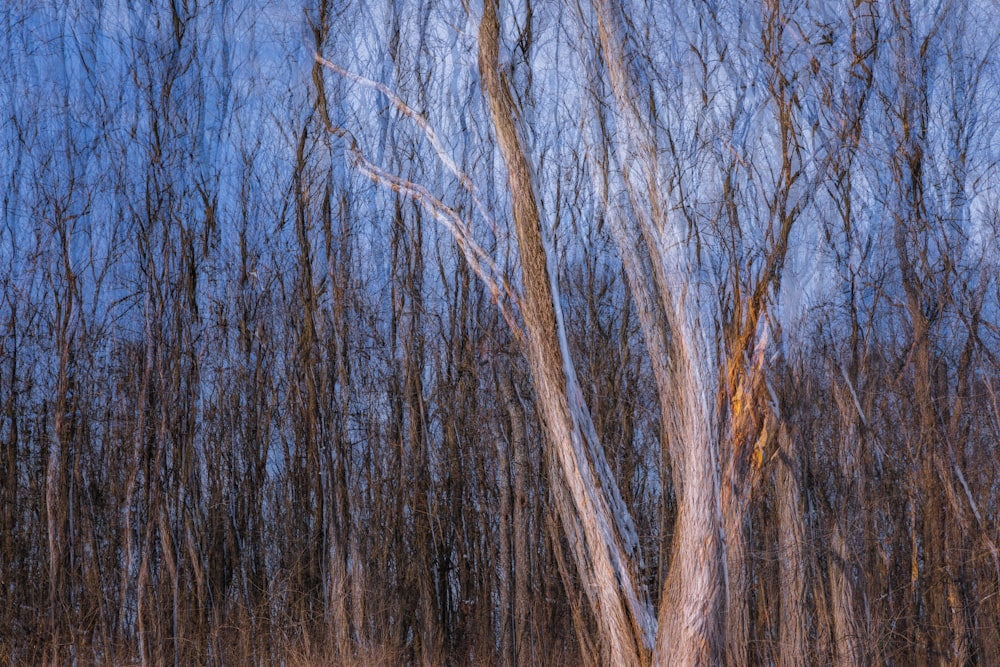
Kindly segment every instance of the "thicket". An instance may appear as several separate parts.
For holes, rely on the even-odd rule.
[[[476,65],[481,7],[432,3],[108,2],[6,3],[0,69],[0,568],[0,664],[590,664],[609,654],[574,540],[557,508],[568,500],[540,414],[521,311],[525,290],[507,182]],[[954,1],[934,12],[905,2],[692,2],[623,8],[618,18],[640,118],[649,125],[650,155],[664,168],[663,197],[692,252],[691,284],[717,289],[706,340],[722,361],[712,399],[719,446],[745,447],[744,507],[724,540],[746,541],[710,638],[727,664],[1000,665],[1000,456],[1000,278],[995,9]],[[626,121],[602,64],[598,9],[501,3],[503,75],[534,172],[567,345],[596,436],[638,536],[637,583],[659,610],[675,552],[683,485],[657,371],[678,364],[651,351],[632,268],[657,252],[646,236],[630,260],[621,241],[643,202],[613,156]],[[677,327],[666,326],[664,349],[676,350]]]

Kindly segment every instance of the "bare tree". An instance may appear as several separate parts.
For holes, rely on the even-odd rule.
[[[72,1],[5,4],[0,79],[0,582],[0,664],[823,664],[991,664],[1000,660],[997,443],[1000,438],[1000,196],[997,191],[996,7],[988,3],[810,0],[538,3],[532,0],[255,3],[238,0]]]

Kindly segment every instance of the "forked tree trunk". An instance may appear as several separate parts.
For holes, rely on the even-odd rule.
[[[674,468],[677,508],[672,554],[661,601],[654,662],[663,665],[716,665],[723,659],[722,625],[726,580],[723,565],[725,561],[720,500],[720,458],[715,417],[715,365],[700,308],[698,288],[690,284],[690,265],[685,242],[673,238],[665,212],[656,162],[656,150],[646,122],[639,113],[614,7],[608,0],[594,0],[602,57],[609,76],[621,138],[617,157],[635,218],[615,231],[634,297],[638,299],[643,334],[651,353],[667,357],[668,363],[653,363]],[[643,277],[656,287],[642,286]]]
[[[654,130],[636,102],[639,98],[617,12],[610,0],[593,0],[602,57],[614,100],[617,163],[631,206],[631,216],[614,227],[650,354],[666,356],[668,364],[653,363],[674,471],[678,511],[671,564],[662,598],[654,663],[669,665],[715,665],[723,660],[735,667],[749,664],[749,586],[746,521],[753,490],[770,437],[763,425],[771,410],[766,399],[764,358],[770,344],[771,327],[767,319],[767,300],[777,291],[788,238],[796,214],[782,209],[774,241],[766,248],[763,261],[767,268],[751,279],[749,290],[733,284],[733,320],[716,321],[715,298],[697,278],[700,264],[686,236],[687,223],[671,219],[669,196],[662,185],[670,180],[662,174]],[[780,187],[786,196],[794,180],[793,157],[786,145]],[[719,325],[726,344],[718,350],[713,339]],[[785,136],[792,131],[786,121]]]

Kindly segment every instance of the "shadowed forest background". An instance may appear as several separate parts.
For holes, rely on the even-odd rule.
[[[983,1],[838,0],[438,1],[75,0],[2,3],[0,78],[0,665],[254,665],[453,664],[1000,665],[1000,171],[1000,5]]]

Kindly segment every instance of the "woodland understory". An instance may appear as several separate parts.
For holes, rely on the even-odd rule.
[[[566,0],[48,0],[0,3],[0,336],[0,665],[729,665],[943,666],[1000,665],[1000,61],[1000,4],[976,0]]]

